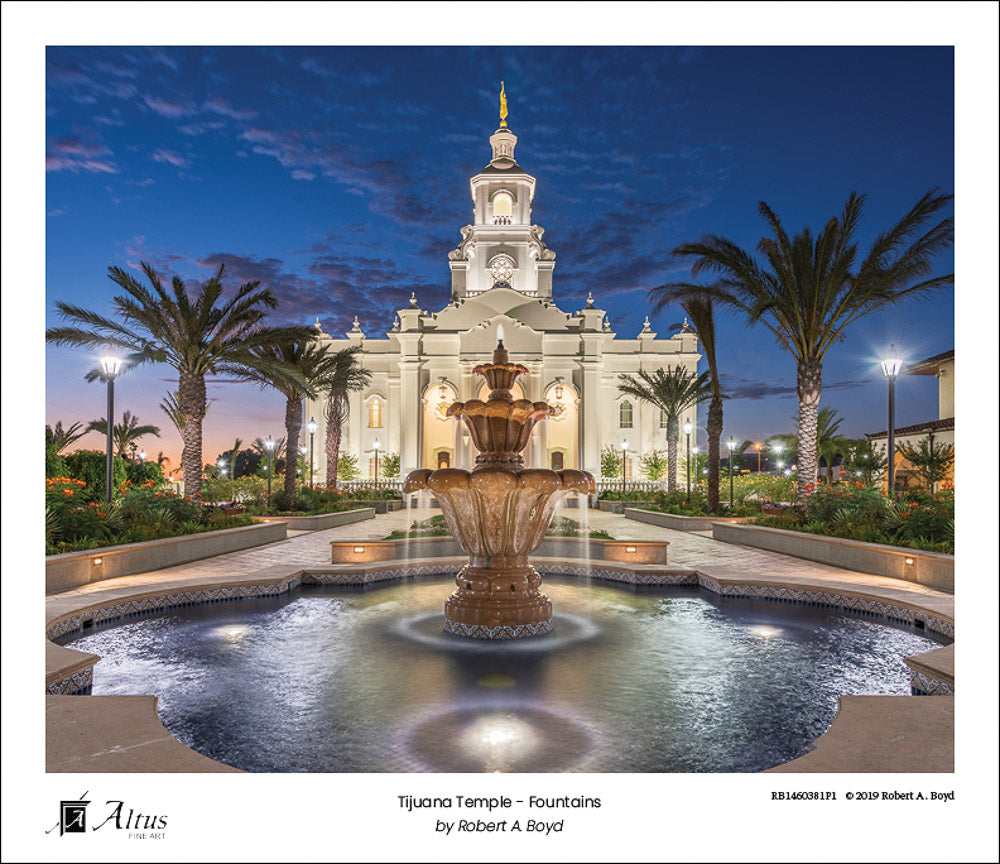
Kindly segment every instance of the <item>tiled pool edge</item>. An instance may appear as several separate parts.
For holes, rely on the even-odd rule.
[[[54,617],[47,622],[46,636],[49,640],[93,626],[104,625],[173,608],[276,595],[288,592],[304,584],[328,584],[359,587],[435,575],[452,575],[463,558],[423,564],[373,566],[363,567],[346,565],[333,573],[330,568],[268,568],[269,577],[252,584],[191,587],[186,590],[142,591],[106,604],[94,603]],[[582,577],[630,585],[696,585],[721,596],[829,607],[922,627],[954,640],[954,623],[913,604],[907,605],[874,596],[859,596],[812,587],[726,583],[693,570],[666,568],[654,565],[634,566],[611,565],[602,561],[597,566],[553,561],[535,562],[545,574]],[[65,664],[46,673],[46,693],[50,695],[87,695],[92,688],[93,665],[80,670],[77,664]],[[911,670],[911,692],[915,695],[954,695],[954,680],[941,680],[922,663],[920,672],[906,660]]]

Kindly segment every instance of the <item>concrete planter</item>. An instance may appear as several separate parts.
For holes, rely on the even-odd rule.
[[[254,525],[116,546],[50,556],[46,560],[46,594],[63,592],[79,586],[112,578],[161,569],[186,562],[286,539],[287,524],[284,520],[273,523]]]
[[[376,511],[371,506],[352,510],[332,513],[301,516],[286,516],[260,517],[258,521],[263,522],[286,522],[289,530],[322,530],[374,518]]]
[[[627,502],[600,499],[598,502],[598,506],[600,510],[619,514],[623,513]]]
[[[747,521],[748,517],[734,517],[730,518],[715,516],[685,516],[638,508],[625,508],[624,515],[629,519],[674,530],[687,531],[703,531],[712,530],[714,524],[720,522],[731,524]]]
[[[945,592],[954,593],[954,556],[899,547],[857,541],[752,525],[732,525],[717,522],[712,528],[714,539],[773,551],[818,562],[920,584]]]
[[[611,541],[565,537],[546,537],[532,556],[562,559],[589,559],[649,564],[665,564],[667,560],[667,541]],[[444,558],[467,554],[453,537],[428,537],[409,540],[375,541],[331,541],[332,563],[355,563],[386,560]]]

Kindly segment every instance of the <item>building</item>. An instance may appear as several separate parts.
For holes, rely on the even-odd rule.
[[[941,443],[953,446],[955,442],[954,431],[954,349],[906,366],[903,371],[903,375],[935,375],[938,380],[938,414],[937,419],[895,428],[895,443],[913,447],[922,439],[927,439],[933,444]],[[910,464],[898,451],[895,455],[895,479],[898,487],[917,486],[922,482],[915,474]],[[869,440],[884,451],[887,445],[888,430],[875,433],[867,433]],[[954,465],[952,465],[943,483],[954,483]]]
[[[542,227],[531,222],[536,180],[515,161],[516,136],[506,125],[505,100],[501,100],[501,125],[489,139],[493,159],[469,181],[474,222],[460,229],[461,243],[446,256],[451,276],[451,300],[444,308],[433,312],[422,309],[413,295],[407,308],[397,310],[391,331],[375,337],[364,333],[357,320],[343,340],[319,333],[337,349],[360,345],[360,363],[374,374],[368,388],[350,396],[350,413],[342,432],[340,452],[357,455],[362,478],[375,477],[375,453],[399,453],[401,474],[419,467],[472,467],[475,454],[464,425],[444,414],[451,402],[485,397],[484,381],[472,369],[489,360],[501,329],[511,360],[528,368],[513,396],[549,402],[558,412],[547,421],[537,424],[525,454],[526,466],[586,469],[599,477],[602,447],[613,446],[619,454],[626,441],[626,476],[639,478],[639,455],[666,448],[666,420],[657,409],[618,392],[619,374],[679,366],[694,375],[699,358],[696,335],[687,327],[670,338],[658,338],[647,321],[634,338],[619,338],[605,310],[590,296],[582,309],[568,313],[556,304],[552,285],[557,255],[547,244]],[[317,420],[316,479],[326,477],[325,420],[322,400],[306,402],[305,417]],[[698,426],[695,407],[684,418]]]

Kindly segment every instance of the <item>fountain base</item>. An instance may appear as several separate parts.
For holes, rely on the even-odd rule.
[[[482,567],[469,564],[456,577],[457,590],[445,604],[445,631],[462,637],[491,640],[517,639],[542,635],[552,630],[552,605],[550,600],[538,590],[542,578],[531,565],[507,567]]]

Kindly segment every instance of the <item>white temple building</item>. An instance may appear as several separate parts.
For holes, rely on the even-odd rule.
[[[638,456],[666,448],[666,422],[658,408],[619,393],[619,374],[681,366],[694,376],[699,358],[696,335],[687,328],[670,338],[658,338],[647,321],[634,338],[621,338],[591,295],[583,309],[566,313],[554,300],[553,283],[556,255],[543,238],[544,229],[531,221],[536,182],[514,159],[517,137],[506,125],[505,102],[502,98],[501,126],[490,138],[492,160],[470,180],[474,222],[461,228],[461,244],[447,255],[451,276],[451,302],[437,312],[421,309],[415,296],[397,315],[391,331],[377,337],[366,335],[356,321],[343,340],[320,334],[337,349],[361,345],[360,363],[374,374],[365,391],[351,394],[349,417],[342,432],[341,452],[357,455],[362,478],[375,478],[375,454],[400,453],[401,476],[418,467],[473,467],[476,454],[463,424],[444,415],[452,401],[486,397],[485,380],[473,373],[474,366],[489,361],[501,327],[511,360],[529,368],[513,396],[544,401],[557,408],[557,415],[535,426],[524,463],[535,467],[580,468],[600,476],[602,447],[611,446],[620,454],[626,441],[626,477],[640,478]],[[318,425],[315,452],[317,482],[326,477],[324,401],[306,401],[304,419],[315,418]],[[698,426],[695,407],[682,416]]]

